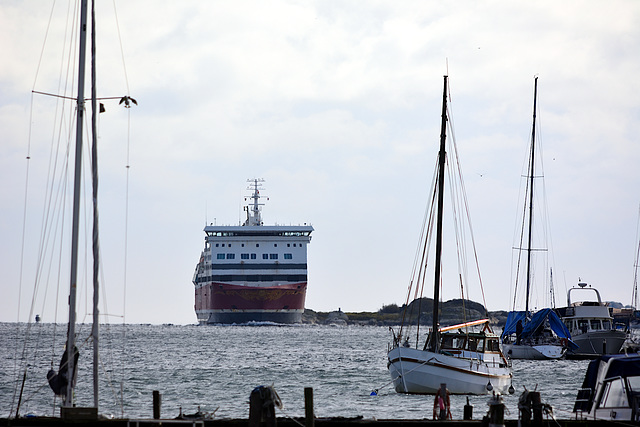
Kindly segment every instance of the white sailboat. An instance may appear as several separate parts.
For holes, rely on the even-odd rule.
[[[436,241],[434,270],[433,327],[423,348],[419,341],[419,328],[414,348],[409,343],[409,332],[405,332],[403,324],[397,333],[393,330],[393,337],[388,354],[388,368],[396,391],[401,393],[434,394],[445,384],[451,394],[484,394],[494,391],[504,393],[511,385],[511,369],[499,346],[499,336],[491,332],[487,318],[441,329],[439,322],[443,229],[444,182],[445,174],[446,152],[445,146],[448,117],[447,102],[447,76],[444,76],[441,131],[435,194],[432,198],[431,213],[437,206],[436,221]],[[422,253],[417,257],[419,263],[417,282],[424,282],[430,234],[433,222],[427,218],[425,226],[427,236],[422,244]],[[480,331],[472,331],[472,327],[483,326]],[[424,283],[415,283],[411,282],[421,289]]]
[[[529,303],[532,287],[532,252],[536,250],[532,246],[534,207],[534,184],[535,180],[536,138],[537,78],[535,77],[534,88],[533,120],[527,179],[528,186],[525,200],[529,199],[525,215],[527,220],[523,220],[520,235],[521,241],[525,234],[525,225],[527,234],[525,277],[526,282],[524,311],[515,311],[515,296],[514,300],[514,311],[509,312],[506,324],[501,336],[503,350],[507,356],[513,359],[532,359],[536,360],[559,359],[563,357],[570,342],[571,335],[555,312],[551,309],[543,309],[534,314],[530,310]],[[520,256],[523,246],[519,244],[518,265],[520,265]],[[516,294],[518,281],[516,278]],[[516,274],[520,274],[519,267]]]

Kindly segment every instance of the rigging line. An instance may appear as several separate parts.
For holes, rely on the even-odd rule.
[[[127,283],[127,271],[128,249],[128,232],[129,210],[130,163],[131,129],[131,109],[127,109],[127,134],[126,157],[125,209],[125,216],[124,245],[123,256],[124,254],[123,275],[123,304],[122,308],[123,312],[122,321],[122,342],[123,347],[122,354],[126,356],[126,351],[127,347],[126,342],[126,305]],[[124,390],[125,368],[125,363],[122,363],[121,379],[120,388],[121,386],[120,393],[121,414],[124,418]],[[125,361],[129,359],[124,357]]]
[[[53,14],[55,7],[55,0],[52,6],[42,47],[34,79],[33,87],[35,87],[39,73],[40,66],[41,66],[49,30],[51,26]],[[36,281],[34,285],[34,290],[31,305],[31,310],[27,324],[26,331],[24,337],[25,345],[22,352],[22,360],[25,361],[26,351],[26,341],[27,343],[31,327],[31,319],[33,316],[33,310],[38,287],[37,272],[36,274]],[[27,159],[30,159],[31,142],[32,138],[33,102],[33,97],[32,95],[31,104],[29,133],[28,140],[28,154]],[[21,256],[20,281],[19,294],[22,293],[24,248],[24,242]],[[39,249],[38,264],[40,267],[43,259],[42,254],[43,245],[40,245]],[[41,233],[41,238],[44,239],[45,222],[43,221],[43,227]],[[26,227],[26,210],[25,212],[23,228]],[[25,191],[25,205],[26,207],[27,191]],[[14,394],[14,400],[12,403],[12,411],[15,400],[15,392]],[[25,365],[25,374],[26,376],[27,365]],[[45,206],[47,205],[45,196]],[[51,172],[51,166],[48,171]],[[28,189],[28,180],[26,190]],[[51,177],[50,173],[47,177]]]
[[[469,229],[478,278],[482,295],[483,303],[486,311],[487,309],[486,299],[480,271],[479,267],[479,263],[475,241],[471,219],[468,200],[466,196],[466,192],[463,179],[462,178],[462,172],[460,159],[458,154],[453,121],[453,115],[449,109],[449,104],[448,107],[448,116],[450,119],[449,125],[451,134],[452,145],[454,150],[455,160],[457,168],[462,195],[462,202],[466,216],[466,219]],[[467,288],[467,294],[469,294],[469,290]]]
[[[32,323],[31,322],[38,293],[39,285],[41,282],[42,270],[44,263],[44,255],[45,251],[44,248],[48,246],[48,237],[44,236],[51,236],[52,232],[47,232],[47,225],[50,217],[52,198],[45,197],[45,206],[47,207],[43,212],[43,216],[41,234],[41,242],[39,246],[36,270],[36,275],[29,316],[24,340],[25,344],[23,348],[22,357],[23,363],[26,359],[26,343],[28,342]],[[48,180],[56,173],[51,174],[51,161],[52,157],[50,154],[50,158]],[[46,194],[55,194],[53,185],[55,181],[52,178],[51,183],[51,191]],[[46,300],[46,287],[45,289],[45,297],[43,300],[43,311],[44,309],[44,303]],[[25,364],[25,376],[29,365]],[[58,188],[62,188],[66,181],[62,180],[61,184],[64,184]],[[56,313],[57,311],[57,303],[56,305]]]
[[[436,180],[437,172],[437,167],[435,167],[430,188],[430,196],[426,205],[413,264],[412,268],[411,277],[407,292],[399,334],[402,335],[402,331],[409,306],[411,294],[414,283],[416,287],[414,291],[414,301],[420,295],[422,298],[422,289],[424,285],[420,286],[423,268],[426,268],[426,257],[425,253],[428,252],[427,245],[427,236],[430,236],[431,226],[432,222]],[[410,331],[410,320],[413,308],[409,312],[408,320],[409,324],[406,330]]]
[[[24,198],[23,208],[22,227],[21,245],[19,271],[18,291],[18,295],[16,319],[16,337],[15,335],[13,374],[14,377],[18,375],[18,352],[19,348],[18,341],[21,327],[20,320],[20,312],[23,281],[24,265],[24,259],[26,235],[27,209],[29,182],[29,177],[31,153],[31,147],[32,127],[29,126],[27,141],[27,149],[25,175]],[[29,123],[31,124],[33,120],[33,96],[32,94],[30,104]],[[17,391],[17,383],[15,388],[10,409],[10,416],[12,415]]]
[[[521,270],[523,267],[521,266],[524,243],[526,224],[528,201],[530,199],[529,195],[532,190],[529,178],[533,175],[534,171],[531,166],[531,150],[528,150],[528,155],[526,158],[526,167],[527,173],[521,177],[525,178],[524,195],[522,207],[522,213],[516,217],[523,219],[520,225],[520,233],[517,260],[517,265],[515,273],[515,281],[514,302],[513,311],[516,307],[517,295],[517,289],[522,275]],[[526,295],[523,297],[527,298],[530,296]]]
[[[118,13],[117,13],[115,0],[113,0],[113,6],[116,25],[117,32],[121,55],[125,82],[127,89],[127,95],[130,95],[130,93],[127,73],[124,53],[121,34],[120,29],[118,18]]]
[[[49,222],[51,208],[51,204],[55,199],[45,197],[45,206],[47,207],[43,213],[41,237],[41,243],[39,247],[38,265],[42,266],[44,248],[47,247],[45,236],[49,234],[45,233],[46,226]],[[55,178],[57,167],[57,162],[59,150],[54,151],[57,155],[53,156],[53,149],[50,154],[49,167],[49,171],[47,180],[50,181],[50,192],[46,193],[51,196],[55,194],[54,189]],[[58,109],[63,113],[59,115],[61,117],[58,139],[58,148],[61,138],[60,138],[63,127],[64,119],[64,108],[60,108],[60,103],[56,103],[56,107],[54,117],[58,117]],[[63,61],[61,61],[60,79],[57,86],[62,87],[62,75],[63,77],[62,69]],[[34,291],[34,299],[37,293],[37,282]],[[69,11],[67,14],[67,23],[69,20]],[[52,141],[52,147],[55,140],[55,136]],[[69,63],[68,60],[67,67],[68,69]],[[28,317],[32,318],[32,314]],[[49,182],[46,186],[49,187]],[[65,39],[66,37],[66,30],[65,32]],[[68,24],[67,26],[64,28],[68,28]],[[55,135],[55,129],[53,134]],[[67,145],[67,151],[69,148]],[[63,158],[67,158],[68,155]],[[53,169],[51,168],[53,163]],[[66,80],[67,84],[68,80]],[[66,92],[66,85],[65,90]]]
[[[414,300],[419,298],[417,321],[416,341],[419,339],[419,330],[421,311],[421,304],[424,293],[424,289],[427,278],[427,271],[430,249],[433,233],[433,227],[435,218],[437,175],[437,167],[433,170],[435,170],[432,188],[432,199],[428,206],[430,206],[425,237],[421,238],[422,246],[422,251],[421,260],[420,260]]]
[[[36,71],[32,88],[35,88],[36,82],[39,74],[40,66],[42,65],[42,61],[46,44],[46,41],[48,37],[50,27],[53,20],[53,14],[55,7],[56,1],[54,0],[52,4],[50,13],[49,18],[45,32],[45,34],[40,54],[36,68]]]
[[[638,218],[636,232],[636,241],[638,245],[636,252],[636,256],[634,262],[634,277],[632,293],[632,300],[631,302],[634,310],[638,310],[637,302],[638,298],[637,283],[637,275],[638,263],[640,256],[640,239],[639,241],[640,233],[640,206],[639,204],[638,214]]]

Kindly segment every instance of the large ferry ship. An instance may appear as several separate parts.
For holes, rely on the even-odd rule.
[[[252,190],[251,203],[244,207],[246,219],[242,225],[232,226],[207,225],[204,229],[206,235],[204,249],[195,270],[193,281],[195,288],[195,310],[200,324],[225,324],[255,322],[300,323],[304,309],[307,285],[307,246],[311,239],[312,226],[307,224],[295,226],[263,225],[261,213],[261,179],[251,179],[248,189]]]

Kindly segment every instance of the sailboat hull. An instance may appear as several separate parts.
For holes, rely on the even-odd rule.
[[[508,358],[515,359],[540,360],[555,360],[562,358],[566,350],[562,345],[542,344],[544,345],[527,345],[503,344],[503,351]]]
[[[443,383],[452,394],[488,394],[492,392],[506,393],[511,383],[510,369],[500,360],[500,353],[496,354],[496,359],[482,361],[477,358],[458,357],[405,347],[397,347],[388,352],[388,366],[396,391],[401,393],[422,394],[435,394]],[[486,353],[479,357],[488,357]],[[487,387],[490,382],[491,387]]]

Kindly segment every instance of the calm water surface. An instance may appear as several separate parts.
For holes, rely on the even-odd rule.
[[[320,326],[245,326],[102,325],[101,330],[101,366],[100,413],[136,418],[152,416],[152,390],[159,390],[162,395],[162,417],[177,417],[181,408],[186,413],[194,413],[199,406],[202,411],[214,412],[217,418],[247,418],[249,413],[248,396],[257,385],[274,385],[285,406],[278,416],[304,416],[304,387],[313,387],[315,412],[318,417],[342,416],[347,417],[419,419],[432,416],[433,396],[398,395],[392,388],[386,364],[388,327],[356,326],[342,327]],[[19,414],[55,415],[61,400],[55,399],[46,381],[46,372],[52,365],[57,369],[64,346],[66,327],[51,324],[26,325],[3,323],[0,329],[0,416],[14,415],[25,366],[27,375]],[[568,418],[578,388],[581,384],[588,361],[513,361],[515,395],[504,397],[508,418],[517,418],[517,400],[524,387],[540,391],[544,402],[551,404],[557,417]],[[76,391],[77,406],[91,406],[93,402],[91,375],[92,343],[86,338],[90,332],[90,325],[79,325],[80,367]],[[487,413],[488,396],[471,396],[470,401],[474,408],[474,419]],[[462,418],[466,396],[452,396],[453,418]],[[380,390],[377,396],[370,396],[373,389]]]

